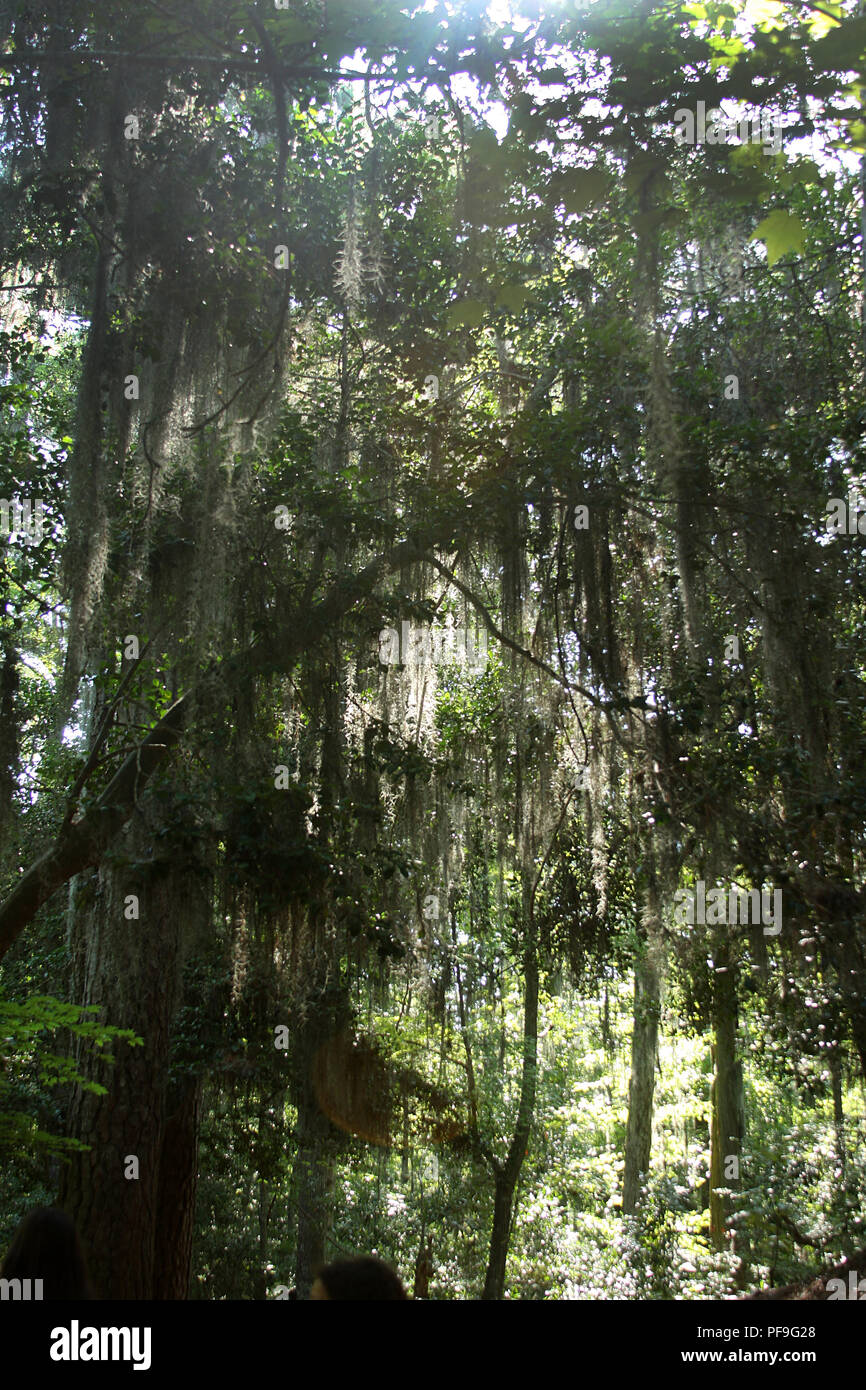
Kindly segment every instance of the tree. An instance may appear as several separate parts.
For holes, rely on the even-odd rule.
[[[408,16],[388,2],[316,17],[214,0],[196,13],[117,2],[105,9],[44,3],[7,17],[1,66],[8,72],[5,263],[34,276],[43,301],[87,317],[74,427],[47,413],[60,450],[41,458],[32,417],[36,368],[11,343],[12,482],[62,475],[67,491],[61,592],[68,609],[63,678],[32,745],[51,772],[52,806],[26,807],[20,749],[3,748],[6,801],[28,828],[25,853],[7,858],[0,949],[8,950],[58,889],[75,877],[69,943],[72,998],[146,1039],[142,1053],[121,1053],[106,1098],[80,1089],[69,1106],[69,1133],[88,1149],[66,1172],[63,1197],[83,1228],[100,1283],[118,1296],[180,1296],[188,1285],[198,1121],[208,1058],[182,1058],[197,958],[214,950],[225,967],[208,1008],[240,1017],[259,1081],[252,1108],[273,1092],[296,1111],[294,1185],[304,1211],[293,1254],[300,1288],[327,1242],[340,1145],[311,1078],[318,1058],[376,992],[379,964],[409,959],[408,992],[422,995],[422,904],[441,878],[459,931],[502,933],[518,979],[523,1045],[504,1161],[482,1133],[470,1003],[485,970],[451,960],[429,1004],[443,1032],[457,989],[470,1150],[494,1181],[486,1297],[501,1297],[536,1102],[543,945],[597,970],[612,956],[613,919],[644,917],[646,941],[633,933],[635,1016],[622,1209],[631,1215],[652,1162],[653,1107],[666,955],[714,1000],[716,1080],[711,1186],[733,1135],[742,1143],[735,1035],[746,979],[768,967],[752,932],[729,957],[702,924],[688,947],[668,920],[671,894],[701,875],[783,886],[786,930],[773,955],[796,975],[812,966],[786,925],[809,927],[862,1059],[862,682],[857,657],[862,603],[859,552],[822,526],[828,496],[846,497],[862,452],[859,398],[838,358],[861,350],[850,310],[858,272],[832,259],[856,240],[852,175],[761,145],[682,147],[674,136],[676,106],[751,98],[758,76],[768,103],[834,96],[863,25],[781,8],[743,36],[725,5],[694,12],[534,6],[527,25],[494,25],[466,8]],[[57,606],[51,539],[43,560],[9,548],[21,624],[3,635],[3,709],[20,708],[16,682],[41,611]],[[443,675],[443,652],[460,622],[510,665],[503,687]],[[498,902],[460,906],[471,825],[487,869],[515,875]],[[265,1067],[279,1005],[302,1000],[284,1083]],[[510,125],[502,139],[449,79],[459,73],[509,101]],[[257,1293],[269,1264],[267,1183],[283,1175],[260,1141]],[[586,808],[565,818],[577,766],[592,770]],[[616,837],[628,840],[629,873],[608,902]],[[249,999],[227,983],[250,955],[261,967]],[[476,743],[470,773],[448,730],[449,719]],[[693,955],[710,944],[721,961],[710,987]],[[437,1116],[464,1103],[441,1087],[426,1095]],[[714,1197],[713,1232],[727,1219]]]

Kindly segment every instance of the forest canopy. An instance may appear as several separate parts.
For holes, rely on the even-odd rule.
[[[866,343],[866,16],[854,2],[607,0],[284,0],[4,0],[0,14],[0,1250],[33,1205],[59,1205],[73,1218],[100,1298],[306,1299],[324,1261],[375,1250],[417,1299],[708,1300],[804,1281],[863,1250],[866,1185],[866,672],[864,350]]]

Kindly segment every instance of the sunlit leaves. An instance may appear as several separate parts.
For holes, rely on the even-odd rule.
[[[764,241],[767,251],[768,265],[771,267],[783,256],[792,251],[802,254],[804,245],[805,230],[798,217],[778,208],[762,221],[752,234],[751,239]]]
[[[742,15],[745,22],[764,29],[781,28],[785,25],[785,17],[786,5],[779,0],[748,0]]]
[[[478,327],[484,318],[484,306],[481,301],[473,298],[468,298],[451,305],[448,310],[446,317],[449,327],[467,327],[471,328]]]
[[[530,297],[530,291],[523,285],[514,282],[513,284],[505,284],[497,287],[496,292],[497,302],[510,312],[515,314],[520,312]]]

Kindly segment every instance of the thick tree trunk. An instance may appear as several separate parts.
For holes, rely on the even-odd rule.
[[[142,1047],[116,1043],[114,1065],[78,1058],[88,1077],[107,1089],[101,1096],[76,1087],[70,1109],[67,1132],[89,1148],[71,1159],[61,1179],[60,1202],[76,1222],[100,1298],[141,1299],[172,1296],[167,1290],[187,1289],[195,1174],[195,1101],[187,1095],[176,1106],[167,1091],[172,1026],[180,999],[185,949],[196,927],[209,919],[209,899],[193,871],[156,862],[137,872],[127,864],[143,859],[154,833],[139,814],[125,841],[123,860],[104,866],[76,891],[70,926],[74,1001],[97,1006],[102,1020],[132,1030],[144,1039]],[[138,897],[139,919],[126,917],[130,895]],[[166,1222],[165,1237],[157,1234]],[[157,1269],[158,1259],[169,1267]]]
[[[160,1155],[157,1204],[158,1214],[155,1255],[153,1297],[157,1299],[185,1300],[189,1293],[198,1167],[197,1160],[201,1094],[201,1080],[195,1077],[188,1077],[175,1089],[166,1121]]]
[[[628,1119],[625,1149],[622,1208],[624,1214],[632,1214],[637,1207],[642,1183],[649,1170],[651,1157],[654,1088],[658,1053],[659,1024],[662,1001],[666,958],[657,890],[653,884],[648,887],[645,915],[646,949],[635,965],[634,1018],[632,1040]]]

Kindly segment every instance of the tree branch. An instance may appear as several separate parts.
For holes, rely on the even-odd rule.
[[[181,736],[190,699],[189,693],[175,703],[136,750],[128,756],[109,784],[81,819],[65,824],[52,847],[25,873],[0,908],[0,959],[4,955],[39,909],[65,882],[84,869],[98,864],[105,851],[132,814],[137,794]]]
[[[580,684],[568,678],[505,634],[497,625],[485,604],[471,589],[458,578],[450,568],[431,555],[426,555],[426,560],[449,580],[468,600],[480,615],[488,631],[503,645],[513,651],[544,672],[567,691],[576,691],[595,707],[608,713],[622,709],[623,701],[605,701]]]
[[[490,631],[505,644],[563,685],[565,680],[557,671],[503,635],[480,600],[431,554],[429,538],[424,545],[413,539],[399,542],[367,563],[352,579],[342,575],[319,603],[296,614],[285,636],[285,647],[259,639],[244,651],[210,665],[199,683],[176,701],[138,747],[125,760],[111,781],[79,820],[64,823],[52,846],[23,875],[0,907],[0,960],[40,909],[64,883],[88,867],[95,866],[132,815],[142,789],[182,737],[188,712],[201,685],[210,676],[242,671],[246,677],[290,672],[300,653],[349,613],[359,600],[370,595],[382,577],[408,563],[425,561],[446,574],[482,614]],[[574,687],[596,706],[608,710],[619,708],[615,702],[604,702],[578,686]]]
[[[72,823],[72,818],[81,792],[99,760],[99,755],[110,730],[112,718],[125,692],[151,646],[151,641],[148,641],[144,649],[123,678],[113,700],[107,706],[94,739],[93,745],[86,760],[74,782],[67,799],[67,812],[64,822],[64,827]]]
[[[215,674],[243,671],[247,676],[291,669],[297,655],[348,612],[360,598],[366,596],[385,573],[423,555],[413,542],[401,542],[369,563],[350,583],[337,584],[305,618],[300,614],[285,652],[275,651],[260,639],[247,649],[208,667],[200,683],[178,699],[123,763],[113,779],[79,820],[65,823],[51,847],[23,875],[0,907],[0,960],[42,906],[74,875],[99,863],[106,850],[132,816],[139,793],[182,737],[189,709],[204,680]]]

